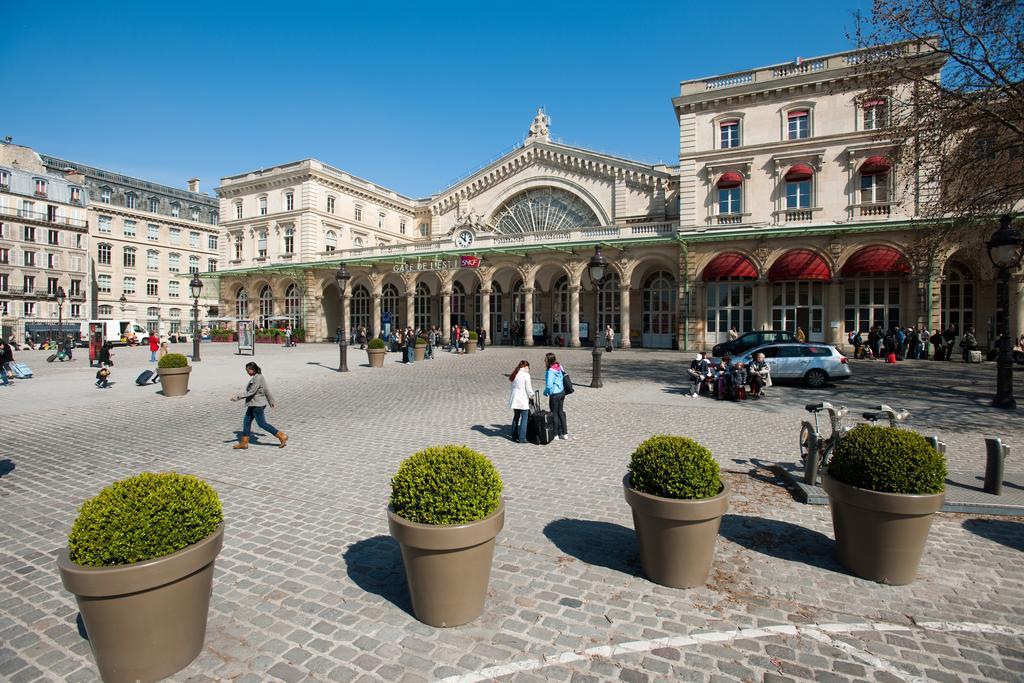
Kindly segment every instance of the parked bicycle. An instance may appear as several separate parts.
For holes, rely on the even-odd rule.
[[[849,412],[844,406],[835,406],[827,401],[814,404],[806,404],[805,409],[813,415],[814,421],[813,425],[808,421],[802,422],[799,441],[801,460],[805,467],[804,482],[812,485],[816,484],[818,471],[821,465],[825,464],[834,451],[846,430],[842,418]],[[825,439],[819,428],[819,414],[823,411],[827,412],[831,426],[831,433]]]
[[[864,419],[873,424],[884,418],[888,420],[889,426],[893,428],[908,427],[910,415],[909,411],[901,411],[894,409],[887,405],[883,404],[877,407],[874,411],[861,413]]]

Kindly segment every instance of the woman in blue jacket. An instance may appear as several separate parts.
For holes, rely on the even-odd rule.
[[[546,370],[544,394],[549,397],[549,409],[554,419],[555,425],[555,432],[558,438],[565,440],[569,439],[567,428],[566,416],[564,410],[564,371],[553,353],[547,353],[545,357]]]

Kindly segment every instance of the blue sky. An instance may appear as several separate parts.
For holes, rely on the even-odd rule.
[[[544,106],[552,120],[552,135],[562,141],[643,161],[677,164],[678,140],[671,102],[683,80],[849,49],[854,10],[870,11],[870,0],[838,0],[789,6],[776,3],[594,2],[444,3],[252,2],[162,3],[5,3],[0,18],[0,82],[8,96],[0,118],[0,133],[45,153],[180,187],[195,174],[210,193],[221,177],[311,156],[410,196],[425,197],[522,140],[537,107]]]

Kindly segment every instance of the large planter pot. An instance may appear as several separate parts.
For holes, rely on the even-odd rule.
[[[410,522],[388,510],[388,520],[390,533],[400,545],[406,577],[415,617],[426,624],[439,627],[452,627],[472,621],[482,613],[487,592],[496,536],[503,527],[505,506],[503,498],[496,511],[484,519],[461,525],[430,525]]]
[[[181,396],[187,394],[189,378],[192,368],[190,365],[182,368],[158,368],[158,375],[160,380],[163,393],[166,396]]]
[[[472,353],[476,351],[477,347],[477,340],[473,340],[471,339],[464,343],[465,353]]]
[[[66,548],[57,555],[58,566],[64,587],[75,596],[102,680],[111,683],[160,680],[180,671],[198,656],[203,646],[212,587],[215,559],[223,546],[224,523],[210,536],[171,555],[129,565],[109,567],[85,567],[73,563]]]
[[[235,340],[233,333],[228,335],[216,335],[212,337],[212,342],[234,342]]]
[[[414,346],[414,361],[423,361],[425,358],[426,346]]]
[[[693,500],[664,498],[639,492],[632,488],[628,473],[623,480],[625,499],[632,509],[634,525],[640,548],[641,562],[645,575],[655,583],[677,588],[688,588],[704,585],[709,573],[722,516],[726,513],[731,492],[728,482],[723,479],[721,493],[711,498]]]
[[[371,367],[376,368],[382,368],[387,349],[367,349],[368,358]]]
[[[918,566],[924,551],[933,516],[943,506],[945,493],[920,495],[877,492],[848,485],[821,472],[822,486],[828,494],[840,563],[862,578],[893,585],[910,584],[916,577]]]
[[[273,344],[283,344],[283,337],[278,337],[275,336],[271,337],[258,337],[255,339],[256,343]]]

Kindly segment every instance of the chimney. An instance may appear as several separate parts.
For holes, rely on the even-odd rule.
[[[188,180],[188,190],[191,192],[197,193],[201,190],[199,188],[200,179],[195,177]]]
[[[80,171],[76,169],[70,168],[65,168],[66,179],[70,182],[78,184],[83,184],[85,179],[84,174]]]

